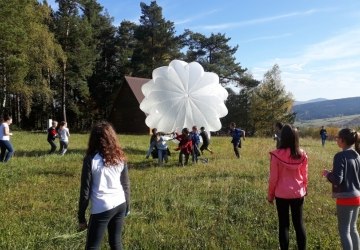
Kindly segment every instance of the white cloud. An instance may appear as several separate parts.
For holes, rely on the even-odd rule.
[[[211,25],[207,25],[195,27],[193,27],[199,29],[212,30],[221,30],[240,27],[245,26],[255,25],[257,24],[266,23],[278,20],[295,17],[300,16],[310,15],[319,12],[323,11],[325,10],[321,10],[311,9],[306,11],[300,12],[293,12],[285,14],[262,18],[247,20],[237,22],[233,22],[220,24]]]
[[[283,38],[288,37],[292,35],[292,33],[285,33],[283,34],[268,36],[257,37],[250,39],[242,41],[240,42],[242,43],[247,43],[256,41],[267,40],[271,40]]]
[[[174,21],[174,24],[177,25],[181,25],[192,22],[192,21],[203,18],[204,17],[211,15],[219,11],[219,9],[212,9],[214,10],[210,10],[206,12],[200,13],[198,15],[190,17],[180,20],[178,20]]]
[[[287,91],[291,91],[297,100],[307,100],[321,97],[331,99],[343,98],[353,96],[360,96],[360,85],[359,81],[360,77],[360,43],[360,26],[338,34],[324,41],[310,45],[300,54],[294,57],[284,58],[277,58],[263,63],[256,68],[252,69],[255,78],[261,80],[265,72],[271,68],[276,63],[279,65],[282,72],[282,79]]]

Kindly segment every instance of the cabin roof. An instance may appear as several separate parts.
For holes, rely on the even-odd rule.
[[[141,90],[141,87],[146,83],[150,81],[151,79],[135,77],[127,76],[125,76],[125,78],[128,84],[135,96],[139,104],[140,104],[145,97]]]

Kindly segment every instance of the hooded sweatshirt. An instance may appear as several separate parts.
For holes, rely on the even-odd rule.
[[[298,159],[291,158],[290,151],[289,147],[286,149],[278,149],[270,152],[271,159],[270,164],[270,171],[268,193],[268,201],[273,201],[275,197],[286,199],[293,199],[300,198],[306,195],[307,191],[308,177],[308,158],[305,151],[301,150],[302,154],[300,158]]]
[[[352,148],[350,148],[337,153],[334,157],[333,164],[333,170],[326,177],[332,184],[333,198],[347,198],[360,197],[360,155]]]

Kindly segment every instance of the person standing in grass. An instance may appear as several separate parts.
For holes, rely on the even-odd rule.
[[[155,128],[152,129],[152,134],[150,138],[150,141],[148,150],[146,155],[146,159],[148,159],[153,150],[156,145],[157,137],[157,129]]]
[[[55,152],[57,147],[56,143],[55,145],[55,140],[58,135],[57,131],[57,127],[58,123],[57,121],[52,121],[52,125],[47,131],[47,140],[51,147],[50,151],[49,153],[51,154]]]
[[[199,143],[200,145],[200,137],[198,131],[197,126],[193,126],[192,128],[192,132],[190,134],[192,142],[192,163],[197,163],[198,161],[198,156],[200,156]]]
[[[270,171],[267,201],[272,205],[275,198],[279,223],[279,241],[281,250],[288,249],[289,243],[289,209],[291,209],[292,221],[295,229],[298,249],[301,250],[306,249],[306,234],[303,219],[303,211],[304,197],[307,193],[308,179],[308,158],[306,152],[299,147],[299,138],[297,130],[290,125],[287,124],[283,126],[281,133],[281,140],[279,148],[270,152],[271,159],[270,162]]]
[[[86,249],[100,249],[101,241],[107,228],[108,233],[108,240],[111,249],[122,249],[122,229],[125,216],[129,214],[130,194],[130,184],[125,155],[117,139],[117,135],[111,125],[106,122],[102,122],[95,125],[91,132],[85,157],[83,161],[80,192],[78,216],[79,226],[81,230],[88,228],[86,244]],[[88,225],[85,216],[85,212],[88,206],[89,200],[91,201],[91,213]]]
[[[2,125],[1,123],[0,130],[0,146],[1,150],[0,157],[0,162],[6,162],[10,160],[14,153],[14,150],[12,145],[10,141],[10,136],[14,135],[10,132],[9,127],[12,123],[12,117],[8,115],[4,115]]]
[[[239,148],[241,148],[241,136],[245,141],[245,131],[240,129],[241,128],[236,128],[236,124],[233,122],[231,122],[230,125],[230,135],[232,136],[232,140],[231,142],[233,145],[233,149],[237,158],[240,158],[240,155]]]
[[[179,140],[178,148],[174,149],[176,150],[180,150],[179,157],[179,164],[180,166],[184,166],[188,164],[189,155],[192,153],[192,141],[189,130],[188,128],[183,128],[182,130],[182,134],[177,134],[176,132],[176,136],[175,139]]]
[[[200,135],[202,138],[202,144],[200,148],[201,154],[203,154],[203,151],[206,150],[210,152],[212,155],[213,153],[213,152],[209,147],[210,141],[208,133],[206,132],[204,127],[201,127],[200,129],[201,133],[200,131]]]
[[[348,128],[346,128],[339,131],[337,138],[337,145],[343,150],[335,155],[333,161],[333,167],[332,171],[324,169],[323,172],[323,176],[327,178],[328,181],[332,183],[332,195],[336,200],[336,205],[338,224],[338,228],[343,249],[350,250],[360,249],[359,236],[357,229],[357,222],[360,205],[360,134],[357,132]]]
[[[166,164],[168,161],[169,151],[166,139],[164,136],[166,134],[159,132],[157,132],[156,137],[156,145],[158,157],[158,163],[159,165],[163,165],[164,161]]]
[[[60,123],[58,132],[60,139],[60,154],[63,155],[65,154],[68,148],[69,140],[70,135],[69,130],[67,127],[67,122],[63,121],[61,122]]]
[[[325,126],[322,126],[320,131],[320,135],[322,143],[323,148],[325,145],[325,144],[327,137],[327,132],[325,128],[323,127]]]

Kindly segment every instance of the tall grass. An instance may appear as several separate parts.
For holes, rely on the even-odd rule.
[[[125,249],[278,249],[276,208],[267,203],[266,197],[269,162],[268,152],[273,149],[275,142],[270,138],[247,138],[243,145],[240,159],[235,158],[229,138],[223,137],[212,137],[211,147],[215,153],[206,155],[209,160],[208,164],[199,163],[185,167],[177,167],[177,154],[174,150],[167,165],[158,168],[155,160],[145,160],[145,153],[149,140],[148,136],[119,135],[119,139],[126,152],[129,161],[132,193],[131,214],[127,217],[123,236]],[[17,153],[9,163],[0,165],[0,249],[83,249],[87,232],[78,232],[76,219],[82,158],[86,147],[88,135],[73,134],[70,139],[69,152],[64,156],[46,154],[49,149],[45,134],[18,132],[11,139]],[[308,249],[340,249],[337,233],[334,201],[330,197],[330,185],[319,175],[324,166],[331,167],[332,157],[338,150],[334,142],[328,141],[325,148],[321,147],[321,140],[302,139],[301,144],[309,156],[309,194],[306,199],[304,213],[308,239]],[[292,250],[295,246],[295,235],[292,229],[290,234]],[[102,249],[108,249],[105,237]],[[169,146],[174,149],[176,145],[170,142]]]

